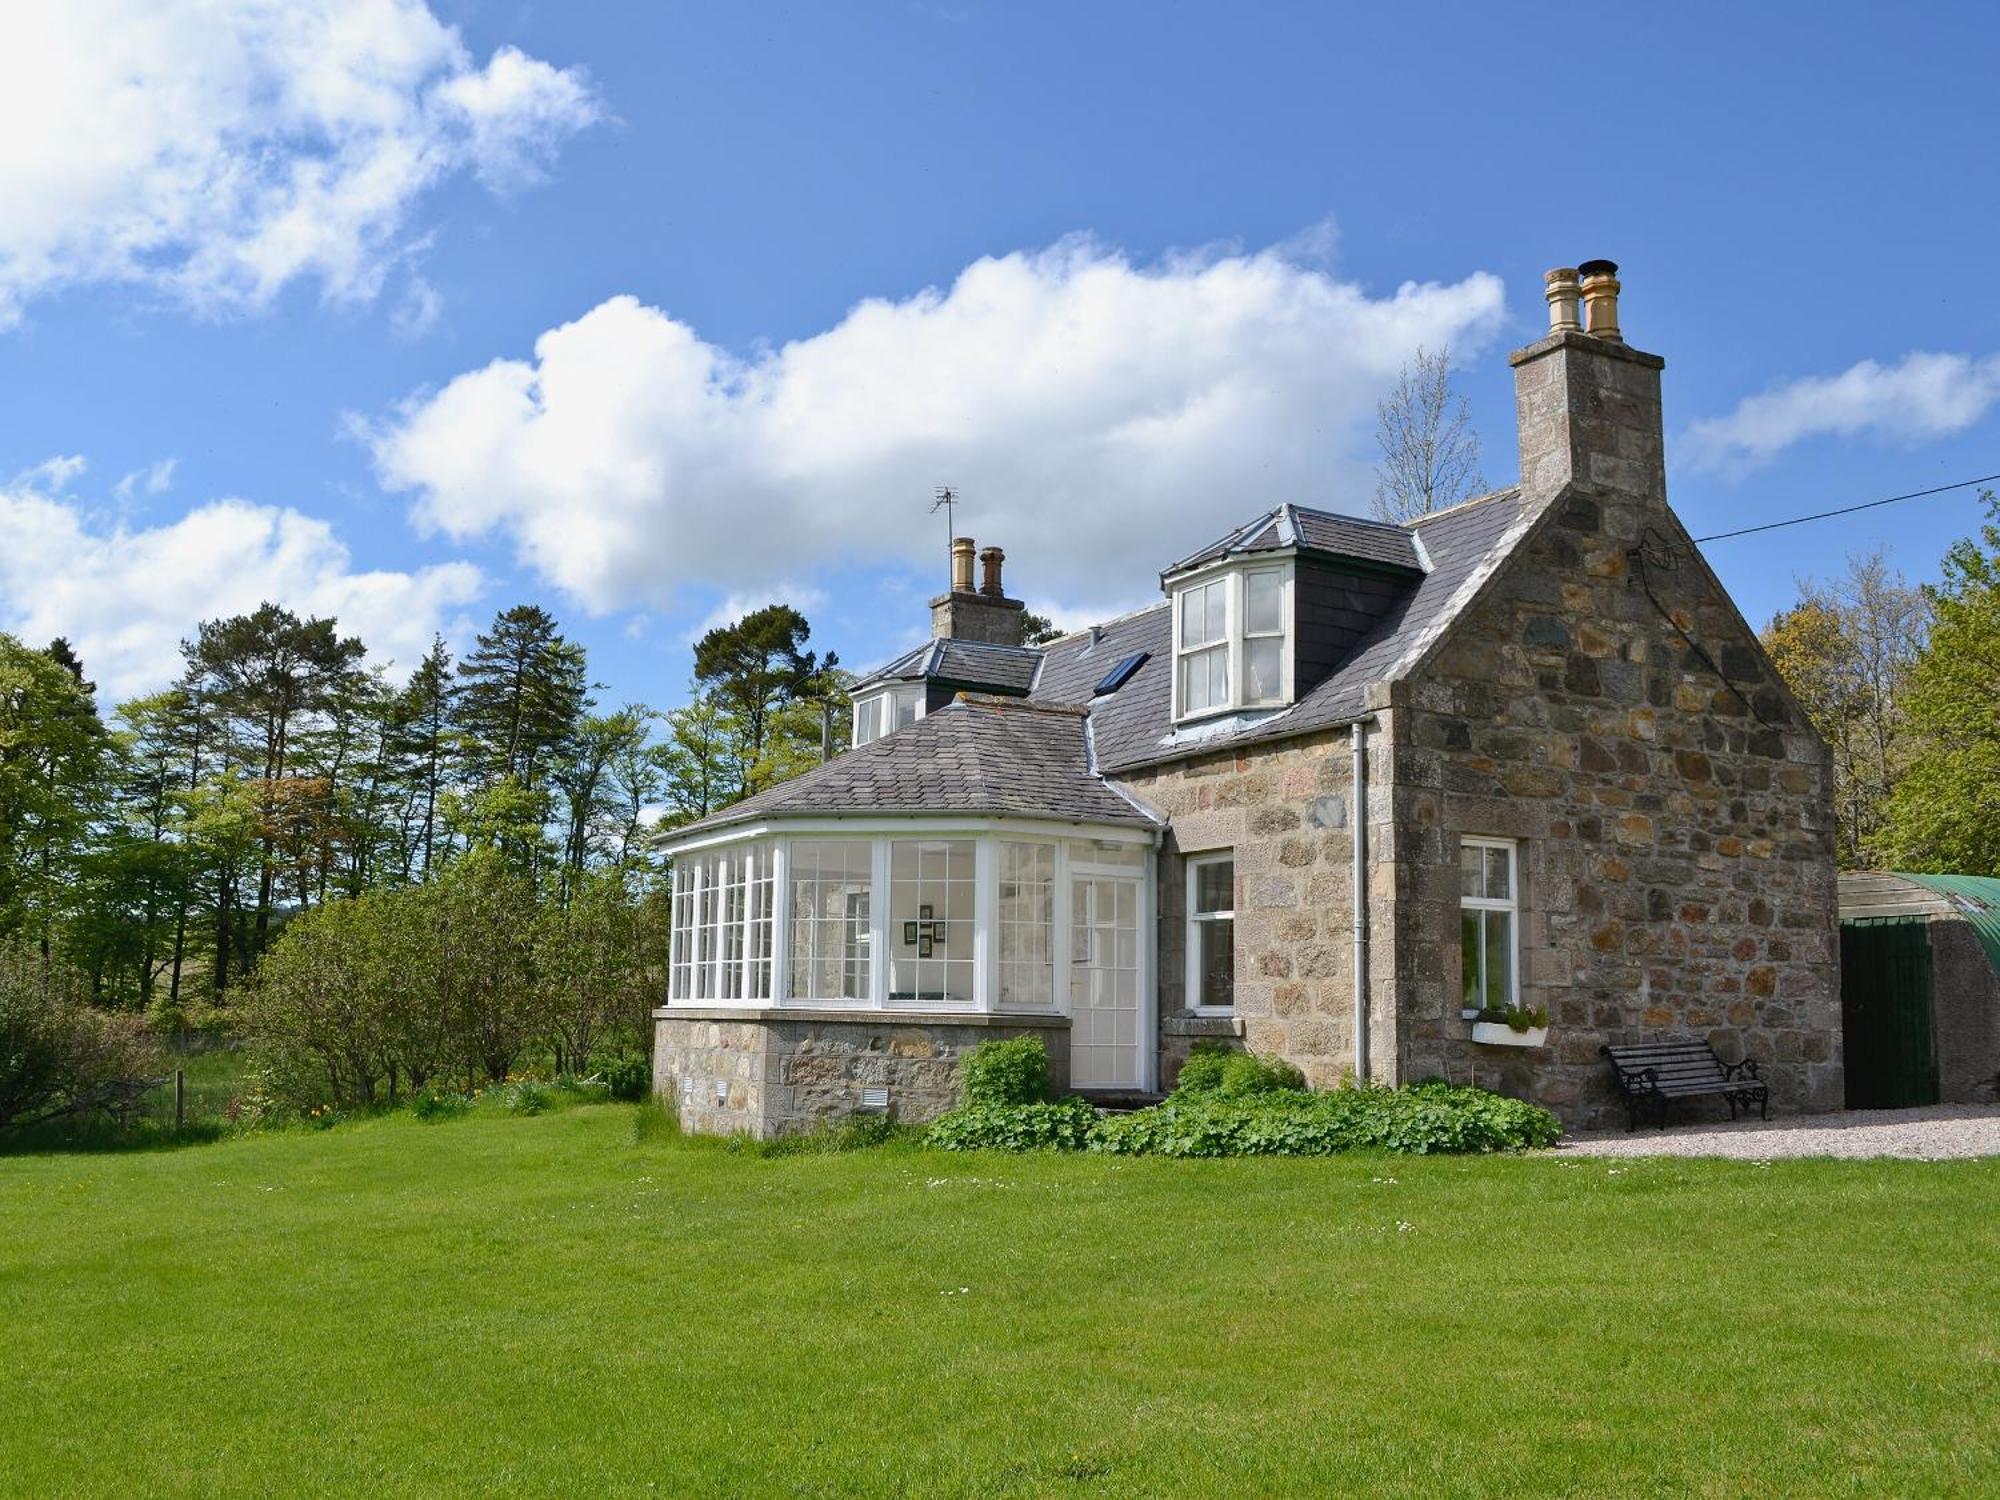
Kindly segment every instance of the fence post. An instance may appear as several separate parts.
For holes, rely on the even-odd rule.
[[[185,1074],[183,1068],[177,1067],[174,1074],[174,1095],[175,1127],[176,1131],[183,1129],[185,1121]]]

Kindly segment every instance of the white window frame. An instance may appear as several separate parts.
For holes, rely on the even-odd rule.
[[[1501,851],[1507,855],[1509,895],[1506,899],[1459,894],[1460,913],[1469,910],[1506,912],[1509,916],[1509,988],[1503,1003],[1508,1009],[1521,1006],[1521,971],[1520,960],[1521,914],[1520,844],[1518,840],[1486,836],[1464,835],[1458,841],[1458,850],[1470,848]],[[1468,1019],[1475,1017],[1481,1007],[1468,1007],[1461,1004],[1461,1016]],[[1461,922],[1453,936],[1458,943],[1462,965],[1463,939]],[[1483,999],[1486,993],[1485,974],[1480,975],[1479,993]],[[1482,969],[1484,964],[1485,945],[1483,940],[1479,948]],[[1454,860],[1454,880],[1459,876],[1459,866]],[[1463,996],[1464,980],[1461,972],[1460,991]]]
[[[1234,874],[1235,850],[1216,850],[1186,859],[1185,880],[1185,926],[1184,969],[1185,1009],[1191,1014],[1205,1016],[1232,1016],[1237,1013],[1233,1002],[1234,928],[1235,916]],[[1232,1004],[1226,1008],[1201,1004],[1202,945],[1206,935],[1201,929],[1223,920],[1231,924],[1232,948]],[[1225,862],[1232,866],[1232,884],[1231,905],[1227,911],[1201,912],[1196,908],[1199,873],[1202,868]]]
[[[1237,563],[1192,574],[1176,582],[1169,597],[1172,615],[1173,667],[1171,677],[1172,715],[1176,722],[1249,709],[1285,706],[1295,701],[1296,616],[1294,606],[1296,571],[1292,558],[1271,562]],[[1190,648],[1182,640],[1182,603],[1185,593],[1219,581],[1226,583],[1225,639],[1230,691],[1226,701],[1191,710],[1182,701],[1182,663],[1188,656],[1214,649],[1212,642]],[[1247,698],[1248,618],[1249,577],[1274,574],[1278,577],[1281,651],[1280,691],[1277,696],[1258,699]],[[1258,638],[1269,638],[1270,632],[1260,632]]]
[[[927,710],[927,689],[923,682],[891,685],[853,699],[851,718],[851,744],[857,747],[906,726],[897,722],[899,709],[908,707],[913,710],[909,723],[925,718]],[[881,727],[877,734],[864,738],[862,734],[861,716],[864,705],[879,705]]]

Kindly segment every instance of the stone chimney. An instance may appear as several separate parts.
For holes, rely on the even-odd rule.
[[[1567,482],[1633,500],[1664,499],[1664,446],[1660,375],[1665,360],[1625,344],[1619,325],[1617,266],[1606,259],[1550,270],[1545,277],[1550,324],[1547,335],[1513,354],[1523,504],[1545,505]]]
[[[972,538],[958,538],[953,541],[950,591],[931,600],[933,638],[969,640],[1012,646],[1022,646],[1025,634],[1025,608],[1022,601],[1005,597],[1002,583],[1003,550],[992,545],[977,554],[983,576],[976,590],[973,581],[975,544]]]

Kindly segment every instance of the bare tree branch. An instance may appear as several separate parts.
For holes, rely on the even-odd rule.
[[[1470,428],[1467,401],[1451,389],[1448,346],[1431,353],[1420,346],[1403,370],[1394,391],[1378,405],[1377,439],[1380,450],[1374,511],[1381,520],[1401,521],[1447,507],[1485,491],[1486,483],[1480,471],[1478,435]]]

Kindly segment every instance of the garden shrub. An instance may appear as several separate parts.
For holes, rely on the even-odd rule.
[[[1265,1059],[1246,1052],[1203,1045],[1197,1047],[1181,1069],[1173,1095],[1184,1098],[1211,1094],[1232,1098],[1279,1091],[1303,1091],[1306,1086],[1303,1073],[1293,1065],[1280,1059]]]
[[[984,1042],[968,1051],[961,1064],[962,1103],[966,1106],[1020,1106],[1047,1102],[1050,1091],[1047,1053],[1043,1042],[1038,1036]]]
[[[435,1123],[463,1117],[471,1109],[471,1101],[463,1092],[427,1087],[412,1095],[409,1108],[415,1118],[425,1123]]]
[[[1174,1093],[1183,1096],[1210,1093],[1219,1089],[1225,1060],[1234,1054],[1233,1050],[1220,1047],[1210,1043],[1198,1043],[1184,1062],[1177,1076]]]
[[[85,977],[59,953],[44,957],[37,944],[23,938],[0,941],[0,1131],[91,1114],[124,1123],[136,1112],[149,1084],[157,1081],[163,1063],[138,1017],[108,1013],[90,1005]]]
[[[1024,1105],[967,1105],[938,1119],[926,1134],[926,1144],[946,1150],[1081,1150],[1176,1157],[1298,1156],[1369,1150],[1416,1154],[1484,1153],[1553,1145],[1561,1130],[1555,1118],[1540,1107],[1475,1088],[1430,1082],[1406,1088],[1352,1088],[1315,1092],[1296,1087],[1287,1068],[1247,1059],[1253,1066],[1236,1065],[1237,1091],[1227,1092],[1221,1079],[1176,1093],[1152,1109],[1102,1117],[1083,1099]],[[1242,1053],[1218,1058],[1222,1079]]]
[[[555,1090],[531,1078],[505,1084],[498,1092],[501,1107],[509,1114],[528,1116],[540,1114],[550,1108],[556,1101]]]
[[[612,1098],[624,1102],[636,1102],[647,1096],[652,1080],[652,1069],[648,1059],[634,1052],[621,1052],[600,1059],[593,1069],[606,1085]]]
[[[945,1150],[1081,1150],[1087,1147],[1100,1120],[1095,1109],[1083,1099],[1071,1098],[1058,1101],[1005,1104],[968,1104],[933,1121],[925,1137],[926,1144]]]
[[[1406,1088],[1349,1088],[1318,1092],[1275,1089],[1229,1097],[1215,1090],[1174,1096],[1155,1108],[1101,1120],[1090,1138],[1090,1149],[1111,1153],[1195,1157],[1323,1155],[1352,1150],[1378,1150],[1412,1154],[1477,1153],[1551,1146],[1561,1133],[1555,1117],[1537,1106],[1480,1089],[1426,1082]]]

